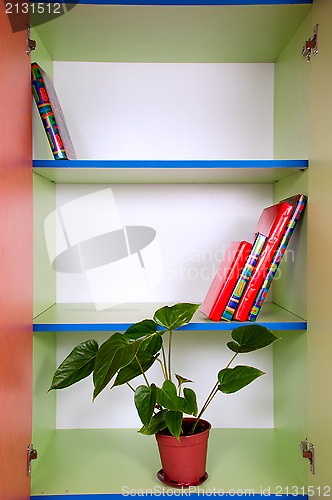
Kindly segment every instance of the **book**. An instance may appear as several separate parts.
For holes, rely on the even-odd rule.
[[[51,149],[55,159],[76,159],[76,154],[66,124],[63,112],[54,87],[52,80],[42,68],[36,63],[31,63],[32,85],[32,91]]]
[[[274,232],[274,228],[279,225],[280,221],[284,218],[285,213],[289,212],[290,205],[286,203],[279,203],[266,208],[262,212],[255,229],[256,238],[252,249],[244,266],[240,276],[236,284],[229,300],[220,318],[227,321],[231,321],[238,306],[241,298],[245,290],[256,265],[265,245],[269,237],[270,233]],[[281,233],[278,238],[281,239]]]
[[[252,248],[252,243],[245,241],[238,241],[236,242],[231,242],[220,264],[215,276],[200,308],[200,312],[201,312],[214,321],[219,321],[222,313],[225,308],[240,274]]]
[[[248,321],[255,321],[259,313],[269,290],[274,277],[275,277],[277,270],[293,233],[297,223],[303,212],[307,202],[307,195],[300,194],[285,200],[282,200],[293,205],[294,209],[284,234],[281,240],[277,250],[269,267],[268,271],[258,292],[253,303],[247,318]]]
[[[259,290],[262,284],[277,250],[281,239],[285,233],[289,221],[294,210],[293,204],[287,204],[288,208],[282,211],[272,227],[263,249],[239,302],[234,315],[234,319],[238,321],[246,321],[248,315]]]

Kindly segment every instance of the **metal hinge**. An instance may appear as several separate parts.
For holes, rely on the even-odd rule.
[[[300,445],[300,450],[301,448],[303,458],[307,458],[309,460],[310,468],[310,473],[315,474],[314,450],[314,446],[311,442],[308,447],[308,439],[306,436],[306,440],[301,442]]]
[[[30,444],[27,449],[27,476],[31,476],[31,461],[37,459],[37,451],[38,450],[34,449],[33,444]]]
[[[313,34],[312,38],[308,39],[302,49],[302,55],[307,58],[306,59],[308,63],[309,61],[310,63],[311,55],[317,55],[318,51],[318,24],[316,24],[313,30]]]
[[[32,51],[36,49],[36,41],[31,39],[30,38],[30,27],[27,23],[26,27],[27,45],[26,52],[28,56],[30,56]]]

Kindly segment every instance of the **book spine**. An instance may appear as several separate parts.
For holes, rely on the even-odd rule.
[[[32,71],[32,90],[37,106],[53,155],[55,159],[68,159],[62,140],[52,106],[45,86],[45,83],[38,65],[33,64],[31,69]]]
[[[257,295],[252,306],[247,318],[247,320],[252,321],[256,320],[270,287],[286,249],[290,239],[294,231],[296,225],[305,207],[307,199],[306,195],[301,195],[297,205],[290,219],[283,237],[268,270],[267,274]]]
[[[243,293],[246,287],[250,277],[254,269],[260,255],[268,237],[258,233],[254,242],[253,247],[238,279],[231,296],[221,317],[223,319],[227,321],[231,321]]]

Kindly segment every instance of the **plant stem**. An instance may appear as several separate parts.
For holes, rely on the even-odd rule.
[[[162,347],[162,352],[163,362],[164,370],[163,370],[164,372],[165,380],[169,379],[169,376],[167,372],[167,367],[165,351],[163,344]]]
[[[135,357],[135,358],[138,364],[145,381],[148,387],[150,386],[150,385],[144,371],[142,366],[136,354]]]
[[[218,380],[209,394],[204,404],[195,421],[191,432],[194,433],[196,427],[199,420],[215,396],[218,392],[218,388],[219,382]],[[232,357],[225,369],[229,368],[231,364],[234,360],[238,354],[238,352],[236,352]]]
[[[208,406],[211,402],[215,395],[217,390],[218,390],[218,385],[219,384],[218,380],[209,394],[204,404],[195,421],[192,430],[193,433],[195,429],[198,422],[202,415],[205,411]]]
[[[164,365],[160,359],[158,358],[156,358],[159,363],[160,363],[163,375],[166,381],[167,377],[167,373],[165,372]]]
[[[169,380],[172,380],[171,363],[171,356],[172,342],[172,338],[173,332],[171,329],[169,332],[169,337],[168,354],[168,368]]]
[[[229,367],[238,354],[238,352],[236,352],[231,359],[228,364],[227,363],[226,369],[229,368]]]
[[[129,385],[129,382],[126,383],[130,389],[134,392],[135,392],[135,390],[133,386],[132,387],[130,383]]]

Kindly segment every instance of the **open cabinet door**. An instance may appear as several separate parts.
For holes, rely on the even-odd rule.
[[[332,226],[331,222],[332,210],[332,55],[332,0],[313,0],[313,25],[318,24],[318,55],[311,57],[310,68],[311,99],[310,124],[310,149],[308,225],[309,257],[308,292],[308,416],[308,439],[315,445],[315,475],[309,473],[308,484],[313,486],[311,493],[317,497],[332,496],[332,434],[331,430],[332,414],[332,356],[331,295],[332,271],[331,261],[332,243]]]
[[[4,1],[0,0],[0,207],[0,500],[25,500],[30,498],[30,479],[27,475],[27,447],[31,443],[32,373],[32,178],[31,155],[31,106],[30,59],[26,52],[27,37],[25,30],[13,31],[5,10]]]

